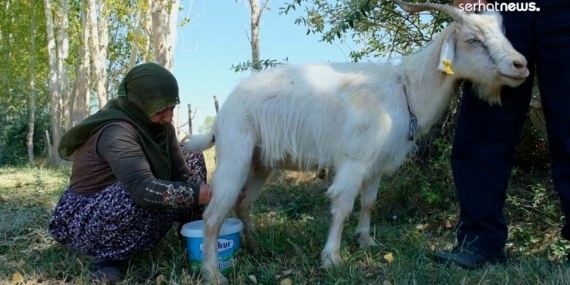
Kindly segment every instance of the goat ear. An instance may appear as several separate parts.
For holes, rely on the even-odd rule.
[[[444,72],[447,74],[454,74],[451,68],[451,64],[455,54],[456,38],[455,34],[451,34],[444,40],[441,48],[439,64],[437,70]]]

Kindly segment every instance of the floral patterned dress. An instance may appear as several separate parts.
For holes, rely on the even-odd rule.
[[[77,195],[68,187],[56,207],[49,224],[49,232],[57,241],[84,254],[98,259],[105,258],[116,260],[123,260],[128,259],[135,255],[152,249],[164,238],[175,222],[182,224],[202,218],[204,206],[184,209],[176,208],[142,208],[135,203],[119,181],[101,191],[89,196]],[[203,153],[188,153],[182,148],[187,165],[195,175],[194,183],[206,184],[207,172]]]

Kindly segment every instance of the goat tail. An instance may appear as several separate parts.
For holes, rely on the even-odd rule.
[[[185,148],[188,152],[200,152],[204,150],[208,149],[214,146],[215,138],[214,132],[210,132],[210,133],[203,135],[192,135],[183,143]]]

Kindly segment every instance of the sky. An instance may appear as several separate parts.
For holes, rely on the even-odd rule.
[[[230,67],[251,59],[251,47],[246,34],[250,34],[250,17],[248,8],[242,1],[228,0],[182,0],[180,6],[184,8],[178,18],[189,17],[191,22],[178,28],[173,71],[179,83],[181,104],[175,109],[179,114],[179,121],[181,125],[188,121],[188,104],[192,104],[192,111],[196,113],[193,122],[193,130],[195,134],[203,123],[205,116],[215,116],[214,94],[218,96],[220,107],[234,86],[243,78],[250,75],[250,71],[236,73]],[[320,34],[306,34],[307,28],[303,25],[294,24],[295,18],[305,15],[304,8],[279,16],[280,7],[286,7],[285,3],[293,0],[271,0],[269,4],[270,11],[264,11],[261,21],[259,34],[261,59],[274,59],[280,61],[287,58],[290,64],[309,62],[349,62],[348,53],[359,48],[355,43],[333,45],[326,42],[319,42]],[[189,127],[185,126],[183,130],[187,132]]]

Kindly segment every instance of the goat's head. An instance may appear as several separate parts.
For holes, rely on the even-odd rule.
[[[398,0],[392,0],[407,13],[415,13],[428,10],[437,10],[445,13],[453,19],[454,23],[449,32],[445,34],[441,48],[438,70],[455,75],[459,79],[471,81],[479,97],[491,104],[501,104],[500,91],[503,86],[517,87],[525,81],[529,74],[525,57],[515,49],[505,36],[502,21],[502,17],[499,12],[468,13],[456,7],[446,5],[430,3],[420,3],[416,4],[404,3]]]

